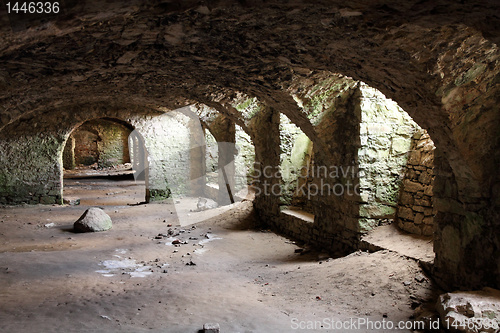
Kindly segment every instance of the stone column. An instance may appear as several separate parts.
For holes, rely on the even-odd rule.
[[[70,136],[67,141],[63,152],[63,167],[68,170],[71,170],[75,168],[75,156],[74,152],[75,146],[75,140],[73,136]]]
[[[445,290],[460,289],[477,289],[485,286],[500,288],[500,206],[497,201],[482,196],[471,186],[466,192],[460,189],[455,172],[450,166],[439,146],[435,149],[435,178],[433,190],[434,194],[434,206],[438,213],[434,216],[435,230],[434,250],[436,254],[433,270],[436,280]],[[474,184],[474,180],[470,178],[469,183]]]
[[[190,187],[189,191],[192,196],[199,197],[204,197],[205,195],[204,191],[206,184],[206,179],[205,146],[205,139],[204,132],[200,125],[199,120],[191,118],[188,123],[188,127],[190,132],[190,148],[189,152],[190,168]]]
[[[279,176],[280,154],[280,135],[279,131],[280,113],[276,110],[269,107],[264,107],[252,120],[249,128],[255,147],[255,179],[254,184],[256,191],[256,195],[254,204],[260,217],[264,221],[275,218],[279,216],[279,208],[281,184],[281,180]]]
[[[234,202],[232,198],[234,196],[235,182],[235,170],[234,157],[236,153],[235,140],[235,123],[229,119],[223,116],[220,116],[212,122],[211,127],[212,132],[218,144],[218,183],[219,189],[217,201],[218,201],[219,205],[225,205]]]

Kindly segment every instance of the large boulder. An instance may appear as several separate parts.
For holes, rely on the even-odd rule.
[[[439,313],[443,327],[451,331],[472,333],[483,332],[493,333],[500,332],[500,291],[492,288],[485,288],[479,291],[455,292],[440,295],[436,308]]]
[[[102,209],[95,207],[91,207],[85,211],[83,215],[74,223],[74,231],[79,232],[95,232],[104,231],[108,230],[112,228],[112,222],[110,216],[105,213]]]

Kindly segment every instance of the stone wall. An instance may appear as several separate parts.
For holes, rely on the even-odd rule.
[[[305,192],[301,191],[300,187],[304,188],[304,181],[308,176],[306,171],[302,169],[307,169],[307,164],[311,157],[312,153],[312,149],[311,142],[299,127],[290,121],[291,120],[283,114],[280,115],[280,171],[282,180],[281,197],[281,205],[297,204],[307,197]]]
[[[18,204],[22,203],[35,204],[62,204],[62,152],[65,141],[64,136],[58,135],[46,129],[35,130],[31,122],[13,124],[6,130],[0,132],[0,204]]]
[[[128,143],[128,137],[131,131],[130,129],[114,121],[102,119],[96,119],[83,124],[74,131],[70,136],[67,142],[74,142],[73,155],[74,153],[74,160],[73,164],[80,165],[89,165],[97,163],[99,168],[109,167],[117,164],[121,164],[130,162]],[[68,150],[72,147],[67,145],[63,154],[69,157],[64,158],[65,168],[70,169],[71,161],[68,159],[71,154]]]
[[[412,145],[410,150],[398,203],[397,214],[397,221],[398,225],[401,229],[414,234],[430,236],[434,231],[434,216],[436,211],[433,207],[434,155],[435,147],[428,133],[424,130],[419,130],[414,135],[412,139]]]
[[[75,146],[74,151],[75,161],[75,165],[88,166],[98,162],[99,156],[98,142],[101,140],[98,133],[94,130],[89,128],[78,128],[72,135],[75,141]]]
[[[239,191],[247,187],[253,180],[255,156],[255,149],[251,138],[240,126],[236,125],[236,132],[235,134],[237,154],[235,156],[235,190]]]
[[[116,119],[127,123],[139,133],[144,142],[146,153],[147,178],[146,182],[148,194],[146,199],[151,200],[168,198],[173,191],[176,195],[183,195],[190,184],[190,131],[187,126],[187,118],[179,112],[163,113],[147,111],[114,109],[106,105],[96,108],[87,108],[83,106],[52,113],[51,117],[39,118],[27,117],[6,127],[0,134],[0,204],[40,203],[45,204],[62,203],[63,175],[63,150],[71,133],[81,125],[90,120],[104,117]]]
[[[399,107],[395,102],[387,98],[380,92],[364,84],[360,84],[360,106],[361,110],[360,139],[361,146],[358,151],[359,177],[361,199],[360,208],[360,223],[362,231],[368,231],[379,225],[383,220],[391,222],[395,219],[396,209],[403,174],[411,144],[412,135],[419,127],[406,112]]]
[[[100,120],[96,125],[97,130],[101,139],[98,143],[99,158],[98,159],[98,167],[103,168],[112,166],[118,164],[129,163],[130,161],[128,142],[128,137],[131,131],[130,129],[121,124],[119,124],[113,121],[105,120]]]
[[[180,112],[172,112],[157,116],[151,119],[133,122],[137,131],[142,134],[148,155],[148,177],[146,182],[147,194],[147,201],[163,200],[172,196],[179,196],[186,195],[190,189],[190,142],[191,134],[188,126],[189,118]]]

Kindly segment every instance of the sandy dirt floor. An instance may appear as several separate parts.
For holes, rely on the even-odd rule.
[[[222,332],[343,332],[347,329],[326,329],[335,321],[390,321],[395,323],[408,320],[417,304],[434,296],[433,286],[414,260],[387,249],[376,253],[356,252],[342,258],[330,258],[324,254],[311,251],[306,254],[295,253],[300,247],[293,241],[257,227],[251,202],[247,201],[203,212],[195,212],[197,198],[187,198],[174,202],[134,205],[144,200],[144,183],[115,179],[65,179],[65,195],[81,198],[81,205],[4,207],[0,209],[0,332],[199,332],[205,323],[219,323]],[[101,206],[113,219],[113,228],[107,232],[78,234],[72,232],[72,224],[90,206]],[[387,330],[373,330],[358,326],[352,332],[382,332]]]

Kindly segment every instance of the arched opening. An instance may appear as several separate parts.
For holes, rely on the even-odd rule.
[[[133,204],[144,201],[145,185],[144,171],[147,162],[142,139],[133,126],[121,120],[110,118],[99,118],[86,121],[75,128],[69,135],[63,150],[63,202],[72,205],[78,204],[91,205],[120,205]]]
[[[410,257],[430,263],[434,257],[432,245],[434,208],[433,203],[433,157],[434,145],[427,132],[418,126],[409,115],[394,102],[375,89],[361,82],[339,75],[324,73],[314,82],[298,83],[293,88],[294,98],[314,127],[312,140],[287,116],[280,114],[280,154],[279,175],[281,186],[280,199],[281,211],[277,229],[309,243],[322,244],[321,237],[337,239],[334,246],[328,240],[324,241],[325,246],[337,250],[349,249],[362,248],[370,249],[379,248],[394,249]]]
[[[239,200],[246,198],[252,198],[253,196],[251,185],[254,178],[255,148],[251,138],[239,125],[235,125],[236,132],[235,137],[236,152],[235,159],[235,188],[236,196]]]
[[[249,135],[238,125],[231,122],[228,123],[234,130],[230,137],[223,137],[228,133],[221,128],[222,121],[218,118],[211,124],[204,124],[205,141],[205,154],[206,182],[205,195],[210,198],[217,201],[221,204],[225,204],[237,202],[242,200],[252,193],[250,187],[253,179],[253,167],[255,160],[255,148]]]

